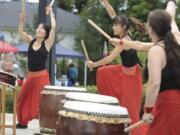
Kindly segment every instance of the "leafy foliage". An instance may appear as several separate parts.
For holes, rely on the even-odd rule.
[[[68,11],[72,12],[73,8],[74,8],[78,9],[78,13],[80,13],[81,12],[83,8],[89,0],[58,0],[58,7],[59,7]]]
[[[59,7],[66,10],[71,11],[73,6],[73,0],[58,0],[58,7]]]

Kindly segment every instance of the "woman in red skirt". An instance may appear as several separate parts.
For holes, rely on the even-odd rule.
[[[36,30],[36,35],[35,39],[31,38],[33,37],[27,34],[28,33],[23,32],[23,27],[25,22],[26,16],[26,15],[21,13],[20,16],[19,33],[22,39],[29,44],[28,53],[28,72],[27,77],[24,83],[18,96],[17,103],[17,112],[18,124],[15,126],[18,128],[27,128],[27,123],[33,119],[38,117],[38,112],[40,100],[40,94],[43,89],[45,85],[49,85],[50,84],[49,77],[48,73],[45,67],[45,65],[47,58],[49,52],[53,44],[55,36],[55,30],[56,24],[52,8],[51,6],[46,7],[46,11],[50,13],[51,24],[51,28],[48,26],[44,24],[39,24]]]
[[[148,28],[149,34],[155,44],[155,46],[151,48],[148,54],[148,62],[147,67],[148,83],[146,92],[145,109],[145,113],[143,117],[143,120],[148,123],[151,123],[147,135],[180,135],[180,63],[179,65],[180,59],[180,32],[175,21],[176,0],[169,0],[167,6],[166,10],[156,10],[149,13],[148,20]]]
[[[103,67],[98,68],[97,73],[96,80],[98,93],[112,96],[117,97],[119,101],[121,106],[126,107],[132,120],[131,124],[132,124],[140,120],[140,115],[141,99],[143,91],[142,77],[141,70],[139,64],[139,60],[137,56],[137,52],[136,51],[125,46],[121,46],[117,45],[113,50],[110,55],[101,60],[96,62],[90,61],[87,62],[88,67],[91,68],[102,66]],[[116,15],[111,6],[108,2],[107,0],[104,0],[104,2],[106,9],[113,20],[113,27],[114,35],[118,36],[125,41],[130,41],[131,39],[130,35],[128,34],[129,22],[127,17],[123,16],[116,16]],[[131,135],[144,135],[146,132],[147,128],[145,127],[141,127],[131,132]],[[109,63],[113,60],[120,55],[122,61],[122,65],[113,65],[103,66]]]

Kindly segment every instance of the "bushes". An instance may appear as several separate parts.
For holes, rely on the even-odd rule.
[[[95,85],[91,85],[90,87],[90,85],[85,88],[87,88],[87,92],[90,93],[97,93],[97,89]]]
[[[7,91],[6,94],[6,113],[12,113],[13,105],[12,91]],[[87,88],[87,92],[90,93],[97,93],[97,89],[95,85],[91,85],[90,87],[90,85],[85,88]],[[144,86],[144,92],[142,97],[141,108],[140,114],[142,117],[144,105],[145,99],[145,93],[146,83]],[[17,95],[18,93],[20,88],[18,86],[17,89]]]
[[[7,90],[6,93],[6,113],[12,113],[13,111],[13,101],[12,90]],[[18,85],[16,88],[17,96],[20,88]]]
[[[13,113],[13,98],[11,93],[7,93],[9,94],[6,94],[6,113]]]

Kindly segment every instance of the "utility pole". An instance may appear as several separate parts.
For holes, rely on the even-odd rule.
[[[46,65],[49,72],[50,82],[51,80],[51,85],[54,85],[55,83],[55,76],[56,78],[55,71],[55,64],[56,56],[56,52],[55,48],[56,50],[55,44],[56,46],[55,42],[56,44],[56,37],[55,40],[54,45],[53,45],[49,54],[48,61],[47,59],[47,63]],[[50,4],[51,1],[49,0],[39,0],[38,18],[38,24],[41,23],[45,23],[50,24],[50,20],[48,16],[46,16],[46,12],[45,9],[48,4]],[[55,0],[53,6],[53,10],[55,15],[55,19],[56,17],[57,1]]]

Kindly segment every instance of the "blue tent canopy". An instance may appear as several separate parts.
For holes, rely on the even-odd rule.
[[[4,41],[4,35],[1,31],[0,34],[0,41]]]
[[[84,59],[84,55],[81,53],[71,49],[67,49],[61,46],[60,44],[56,43],[56,56],[58,57],[71,58],[75,58]],[[28,47],[28,45],[26,43],[22,42],[18,44],[16,44],[16,48],[17,48],[19,53],[27,53]]]

